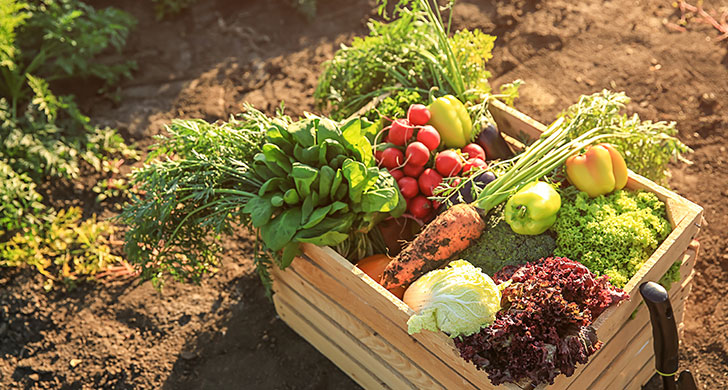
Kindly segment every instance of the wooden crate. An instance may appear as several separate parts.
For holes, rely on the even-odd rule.
[[[425,331],[414,335],[408,335],[406,322],[413,313],[411,309],[331,248],[305,244],[302,253],[285,271],[274,270],[274,304],[279,315],[286,323],[365,389],[517,389],[516,385],[493,386],[485,374],[460,357],[451,339],[442,333]],[[670,291],[677,322],[681,323],[686,301],[689,294],[699,245],[694,239],[699,230],[702,217],[702,208],[672,192],[630,172],[627,188],[650,190],[666,203],[668,218],[674,229],[625,287],[632,299],[605,311],[594,323],[599,338],[605,345],[584,365],[580,365],[571,377],[559,376],[553,385],[538,387],[547,390],[586,389],[638,389],[654,374],[654,359],[651,328],[646,307],[641,304],[638,288],[643,281],[657,281],[674,262],[681,261],[681,282],[674,284]],[[490,110],[501,131],[516,140],[538,137],[546,127],[521,113],[495,101]]]

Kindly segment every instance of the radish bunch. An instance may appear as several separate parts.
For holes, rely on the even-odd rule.
[[[426,106],[421,104],[413,104],[408,111],[407,118],[395,119],[386,132],[385,144],[379,144],[375,155],[379,165],[387,168],[397,182],[400,191],[407,201],[407,209],[410,214],[418,219],[425,220],[432,216],[439,204],[427,198],[434,195],[433,191],[440,185],[445,177],[455,177],[466,173],[473,169],[487,168],[484,149],[473,142],[460,150],[451,149],[441,150],[441,136],[433,126],[427,124],[430,119],[430,113]]]

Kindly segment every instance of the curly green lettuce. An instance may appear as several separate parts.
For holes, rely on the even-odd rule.
[[[592,199],[584,192],[566,196],[552,229],[557,233],[555,256],[567,257],[577,259],[595,273],[609,276],[612,284],[622,288],[651,255],[671,231],[671,226],[666,217],[666,205],[650,192],[621,190],[605,196],[600,196]]]

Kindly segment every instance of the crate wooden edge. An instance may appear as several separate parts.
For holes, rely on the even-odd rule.
[[[641,340],[651,338],[651,329],[648,324],[649,322],[646,308],[642,306],[637,314],[636,319],[625,324],[616,337],[624,333],[622,337],[628,340],[633,340],[637,337],[641,337]],[[679,321],[685,306],[685,300],[689,291],[691,275],[686,276],[688,277],[683,278],[682,283],[675,283],[670,293],[673,298],[674,308]],[[598,353],[604,353],[608,348],[614,351],[613,355],[617,355],[615,359],[609,358],[607,362],[597,367],[593,367],[592,372],[602,372],[609,365],[615,364],[614,362],[620,359],[630,359],[630,355],[626,354],[627,349],[619,349],[619,347],[614,345],[605,344],[604,348]],[[289,283],[297,278],[296,273],[296,268],[284,271],[274,271],[274,277],[277,283]],[[609,376],[601,375],[595,379],[593,378],[585,383],[580,384],[577,382],[571,383],[571,388],[577,389],[584,388],[589,388],[589,383],[594,380],[598,380],[603,377],[608,377],[600,380],[612,381],[610,383],[617,379],[609,379]],[[348,301],[345,298],[338,302],[338,306],[334,308],[326,307],[326,313],[330,313],[333,310],[347,311],[346,306],[350,306]],[[316,303],[308,303],[309,309],[302,309],[300,303],[294,306],[302,313],[307,313],[320,310],[322,308]],[[682,263],[689,263],[695,259],[696,252],[693,248],[685,252],[686,259]],[[281,294],[277,294],[273,297],[278,302],[277,305],[281,306],[281,300],[283,304],[288,304],[286,295]],[[331,332],[321,331],[317,340],[308,340],[319,349],[318,340],[328,334],[329,336]],[[566,389],[565,385],[560,384],[558,382],[552,386],[546,387],[548,389]],[[297,258],[293,264],[311,263],[310,259]],[[305,296],[309,297],[316,294],[310,290],[299,292],[301,297]],[[349,329],[352,326],[362,326],[350,323],[344,324],[336,322],[336,326],[342,326]],[[298,319],[290,326],[299,333],[301,333],[297,328],[302,320]],[[633,329],[637,324],[642,331],[636,335]],[[643,359],[650,359],[652,349],[649,345],[649,355],[643,355]],[[329,352],[330,346],[324,345],[325,351],[321,351],[328,356],[325,352]],[[346,367],[341,369],[348,373],[351,371],[351,367]],[[503,389],[508,387],[480,387],[483,388],[490,388]],[[357,377],[365,376],[368,372],[361,372]],[[379,318],[374,321],[386,321],[386,318]],[[643,366],[642,362],[634,361],[641,367]],[[339,334],[338,337],[352,337]],[[338,342],[342,344],[350,345],[352,343]],[[371,364],[365,364],[364,367],[371,367]],[[593,359],[587,365],[593,365]],[[319,275],[309,275],[309,277],[316,277]],[[401,337],[407,337],[406,333],[401,335]],[[351,362],[345,361],[344,365],[349,364]],[[405,387],[400,385],[401,388],[410,388],[410,386]],[[288,318],[284,318],[284,321],[289,322]],[[298,314],[301,316],[305,318],[305,314]],[[461,359],[457,356],[452,357],[456,359]],[[309,286],[310,289],[316,289],[312,286]],[[338,366],[340,362],[334,361]],[[370,343],[364,343],[368,347]],[[320,320],[314,323],[319,324]],[[558,378],[565,378],[563,375]],[[624,378],[630,380],[634,378]],[[610,374],[616,374],[611,371]],[[419,386],[418,388],[427,388]],[[302,275],[301,278],[306,279]],[[374,335],[380,337],[382,335]],[[367,384],[371,385],[371,381]],[[332,303],[335,300],[331,299]],[[580,368],[585,367],[580,365]],[[325,281],[328,283],[332,281]],[[479,373],[484,376],[482,372]],[[329,321],[333,321],[331,318]],[[438,372],[440,375],[442,372]],[[392,388],[398,388],[396,386]]]

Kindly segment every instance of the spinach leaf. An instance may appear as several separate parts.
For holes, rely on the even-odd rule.
[[[285,211],[260,228],[261,237],[269,249],[275,252],[284,248],[293,238],[300,226],[301,214],[301,209],[293,208]]]
[[[366,137],[366,129],[362,127],[362,121],[359,119],[353,119],[342,126],[343,136],[343,142],[345,147],[354,154],[358,161],[360,161],[367,167],[371,166],[374,160],[372,145]]]
[[[256,196],[247,201],[243,209],[243,212],[250,215],[252,224],[255,228],[259,228],[268,222],[272,216],[273,212],[273,206],[272,206],[270,196]]]
[[[368,169],[363,163],[349,159],[350,160],[345,161],[342,168],[343,175],[347,179],[349,186],[349,197],[352,202],[357,203],[361,202],[362,195],[364,191],[376,183],[379,175],[379,169],[373,167]]]
[[[296,162],[291,165],[292,167],[291,176],[293,177],[294,181],[298,194],[302,197],[308,197],[311,191],[311,186],[318,175],[318,171],[310,166]]]

